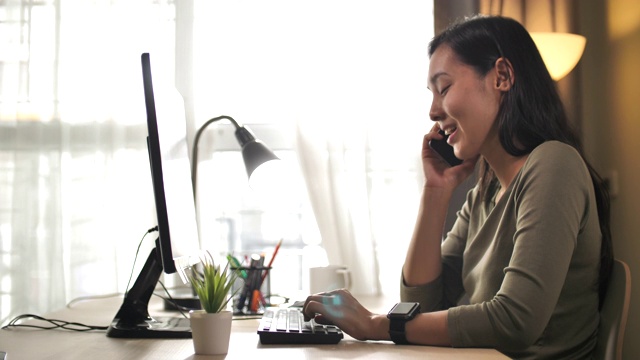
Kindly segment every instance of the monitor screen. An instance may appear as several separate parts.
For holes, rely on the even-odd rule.
[[[148,134],[147,138],[159,235],[160,250],[164,272],[170,274],[178,271],[184,281],[183,269],[198,262],[199,244],[189,158],[186,137],[186,123],[183,100],[175,88],[162,82],[154,91],[149,54],[145,53],[142,57],[143,80],[147,115]]]

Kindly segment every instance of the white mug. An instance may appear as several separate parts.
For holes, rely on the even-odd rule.
[[[351,288],[351,274],[348,268],[343,265],[331,265],[323,267],[313,267],[309,269],[309,277],[310,293],[312,294],[330,291],[332,290],[344,288],[349,289]]]

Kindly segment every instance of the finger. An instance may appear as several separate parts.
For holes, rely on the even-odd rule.
[[[432,138],[432,135],[429,133],[428,133],[423,136],[423,138],[422,149],[425,150],[425,149],[429,149],[429,142]]]
[[[341,290],[329,292],[330,295],[315,295],[308,297],[303,310],[305,321],[317,317],[318,313],[330,319],[333,318],[342,318],[345,316],[344,307],[344,296],[346,292]]]
[[[440,140],[444,138],[444,137],[440,132],[440,128],[438,124],[436,124],[425,134],[424,138],[426,141],[434,139]]]
[[[341,289],[336,289],[322,293],[322,295],[327,296],[325,297],[338,296],[346,296],[350,295],[349,291],[348,290],[344,288],[339,288]]]
[[[422,158],[432,158],[437,160],[441,160],[444,163],[446,163],[437,153],[430,145],[430,140],[441,140],[445,137],[438,133],[433,133],[431,132],[424,135],[423,139],[422,150]]]
[[[325,301],[323,299],[329,296],[332,296],[328,293],[326,292],[320,292],[322,293],[318,293],[310,295],[309,295],[305,301],[305,305],[312,301],[321,302]]]
[[[327,301],[324,300],[327,296],[325,292],[321,292],[323,293],[318,293],[308,296],[306,300],[302,310],[304,317],[305,321],[309,321],[310,319],[315,317],[318,312],[319,314],[318,305],[323,303]]]
[[[325,325],[336,325],[326,317],[320,314],[319,314],[314,317],[314,321],[318,324]]]
[[[320,301],[310,300],[308,299],[303,308],[303,313],[305,322],[315,318],[320,314],[321,314],[323,310],[322,307],[322,302]]]

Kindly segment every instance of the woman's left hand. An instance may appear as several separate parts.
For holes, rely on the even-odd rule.
[[[388,325],[380,324],[386,320],[385,316],[373,314],[359,303],[347,289],[341,289],[312,295],[307,298],[304,305],[303,312],[306,320],[313,318],[318,324],[329,324],[338,326],[342,331],[359,340],[382,340],[386,337],[379,334],[381,329],[387,335]]]

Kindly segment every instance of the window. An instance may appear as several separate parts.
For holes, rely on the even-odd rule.
[[[249,188],[231,126],[222,122],[208,129],[200,143],[199,215],[201,244],[218,252],[271,252],[279,239],[285,239],[272,272],[272,292],[283,293],[305,289],[306,267],[344,261],[354,268],[367,257],[373,260],[360,272],[379,279],[385,288],[396,288],[399,267],[413,222],[420,180],[415,144],[427,128],[426,47],[432,33],[430,1],[351,0],[195,1],[39,1],[13,0],[0,3],[0,264],[0,321],[13,314],[50,311],[77,297],[124,291],[141,234],[155,224],[146,146],[146,129],[139,54],[150,51],[154,70],[174,79],[185,101],[191,136],[209,117],[228,115],[247,126],[293,168],[285,180],[298,181],[277,203],[266,201]],[[328,174],[346,181],[323,184],[321,194],[313,185],[321,181],[297,165],[309,163],[301,143],[321,139],[327,150],[314,155],[325,165],[337,154],[347,160],[345,172]],[[347,237],[327,235],[327,219],[342,215],[348,206],[355,231]],[[344,201],[323,208],[311,198]],[[311,123],[323,131],[311,135],[300,129]],[[148,253],[154,239],[147,237],[140,253]],[[329,195],[323,191],[347,184],[342,188]],[[139,260],[133,274],[137,274],[143,261]],[[350,234],[342,228],[336,234]]]

